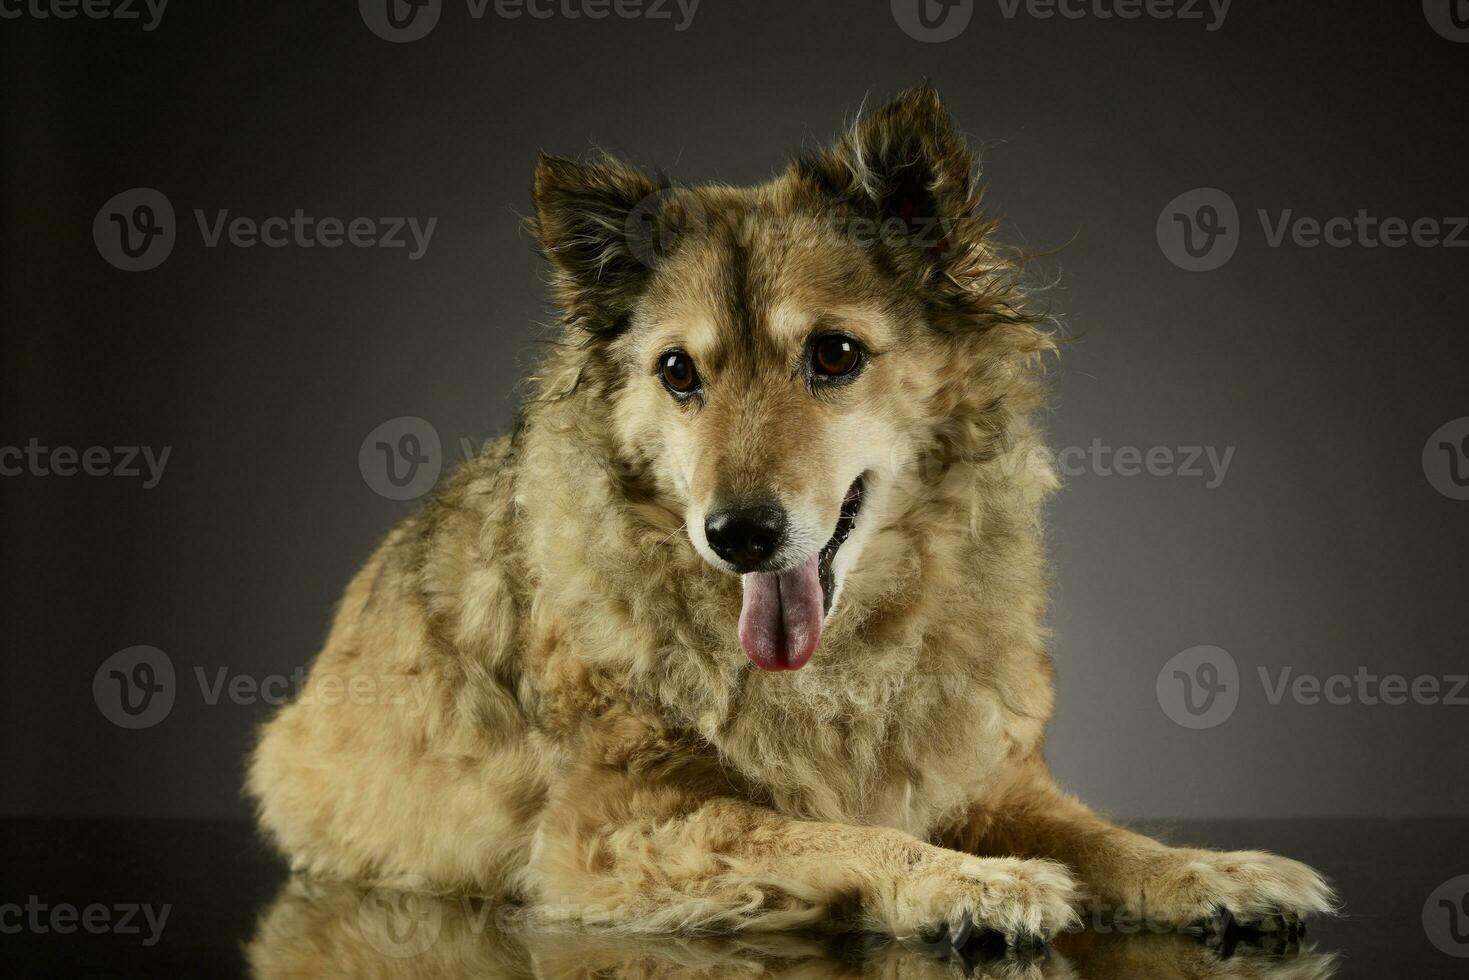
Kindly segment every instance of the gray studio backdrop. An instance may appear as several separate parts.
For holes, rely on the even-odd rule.
[[[375,429],[424,462],[398,482],[430,476],[509,423],[549,322],[538,257],[519,226],[536,153],[610,148],[686,181],[758,182],[793,152],[829,137],[863,103],[929,78],[986,155],[989,198],[1012,241],[1054,253],[1037,268],[1069,336],[1047,424],[1068,484],[1051,509],[1059,704],[1048,753],[1068,787],[1124,818],[1461,814],[1469,812],[1468,670],[1469,420],[1464,84],[1469,78],[1469,27],[1456,3],[1067,3],[744,0],[407,4],[402,0],[291,4],[137,4],[138,18],[55,17],[33,4],[0,25],[4,148],[0,453],[0,605],[4,650],[3,808],[10,815],[245,817],[240,770],[254,730],[314,653],[341,587],[412,501],[371,470]],[[112,671],[136,685],[131,706],[118,704]],[[173,671],[167,703],[141,700]]]

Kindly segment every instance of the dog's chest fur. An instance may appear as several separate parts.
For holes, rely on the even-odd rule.
[[[550,705],[562,697],[575,706],[567,723],[585,723],[587,700],[577,689],[594,672],[602,706],[619,701],[681,740],[687,751],[715,755],[737,781],[756,788],[775,808],[800,817],[897,827],[922,836],[985,791],[1007,759],[1035,750],[1051,707],[1049,668],[1033,607],[1005,602],[1003,590],[981,588],[985,562],[1004,562],[1009,576],[1027,564],[1029,544],[1009,536],[991,541],[945,528],[911,527],[869,547],[873,561],[889,560],[892,587],[876,605],[839,610],[811,664],[795,673],[767,674],[754,669],[737,644],[739,581],[710,570],[651,509],[639,513],[617,496],[620,487],[594,454],[532,430],[519,465],[539,477],[531,494],[524,479],[516,500],[533,594],[526,665]],[[1009,552],[979,556],[978,548]]]

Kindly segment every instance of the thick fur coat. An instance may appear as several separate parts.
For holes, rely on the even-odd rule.
[[[514,897],[544,915],[643,931],[859,926],[902,936],[964,930],[967,920],[1019,942],[1067,927],[1080,900],[1127,908],[1170,924],[1208,920],[1226,910],[1242,921],[1288,924],[1329,906],[1328,888],[1310,868],[1266,854],[1176,850],[1109,824],[1054,787],[1041,753],[1052,705],[1041,506],[1057,482],[1032,424],[1052,340],[1021,294],[1018,264],[982,216],[972,157],[931,90],[908,92],[759,188],[672,188],[616,161],[542,159],[535,175],[536,234],[549,260],[565,333],[540,370],[517,433],[491,444],[391,534],[350,585],[302,697],[266,726],[248,775],[264,828],[301,871],[339,878]],[[856,498],[861,496],[851,535],[822,549],[825,616],[811,662],[797,670],[759,670],[743,629],[755,576],[716,553],[711,520],[722,502],[760,493],[784,507],[791,566],[814,557]],[[841,376],[810,369],[812,344],[832,335],[860,351],[859,366]]]

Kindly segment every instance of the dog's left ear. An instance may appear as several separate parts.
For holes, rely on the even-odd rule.
[[[532,229],[552,267],[552,289],[568,323],[595,336],[619,332],[652,270],[633,243],[630,225],[635,212],[654,203],[664,186],[636,169],[612,158],[581,161],[542,155],[537,162],[533,192],[536,214]]]
[[[941,260],[961,244],[954,238],[975,230],[965,227],[974,217],[979,203],[973,187],[974,156],[957,132],[936,91],[930,85],[908,90],[872,114],[861,116],[853,128],[833,145],[795,162],[794,171],[826,195],[902,232],[905,242],[931,259]]]

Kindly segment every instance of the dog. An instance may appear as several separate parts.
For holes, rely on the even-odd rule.
[[[263,727],[247,781],[266,833],[302,873],[439,892],[505,895],[548,919],[593,922],[631,934],[845,928],[959,942],[978,929],[1016,945],[1039,944],[1074,925],[1083,902],[1180,927],[1224,920],[1282,929],[1334,907],[1329,884],[1308,866],[1263,852],[1223,853],[1167,846],[1106,821],[1056,786],[1041,750],[1053,703],[1042,507],[1058,483],[1034,423],[1057,338],[1025,292],[1024,257],[1000,243],[982,205],[974,157],[932,88],[911,89],[755,188],[676,186],[612,158],[538,160],[531,227],[547,262],[561,330],[530,390],[517,427],[450,476],[420,511],[393,530],[349,586],[300,697]]]

